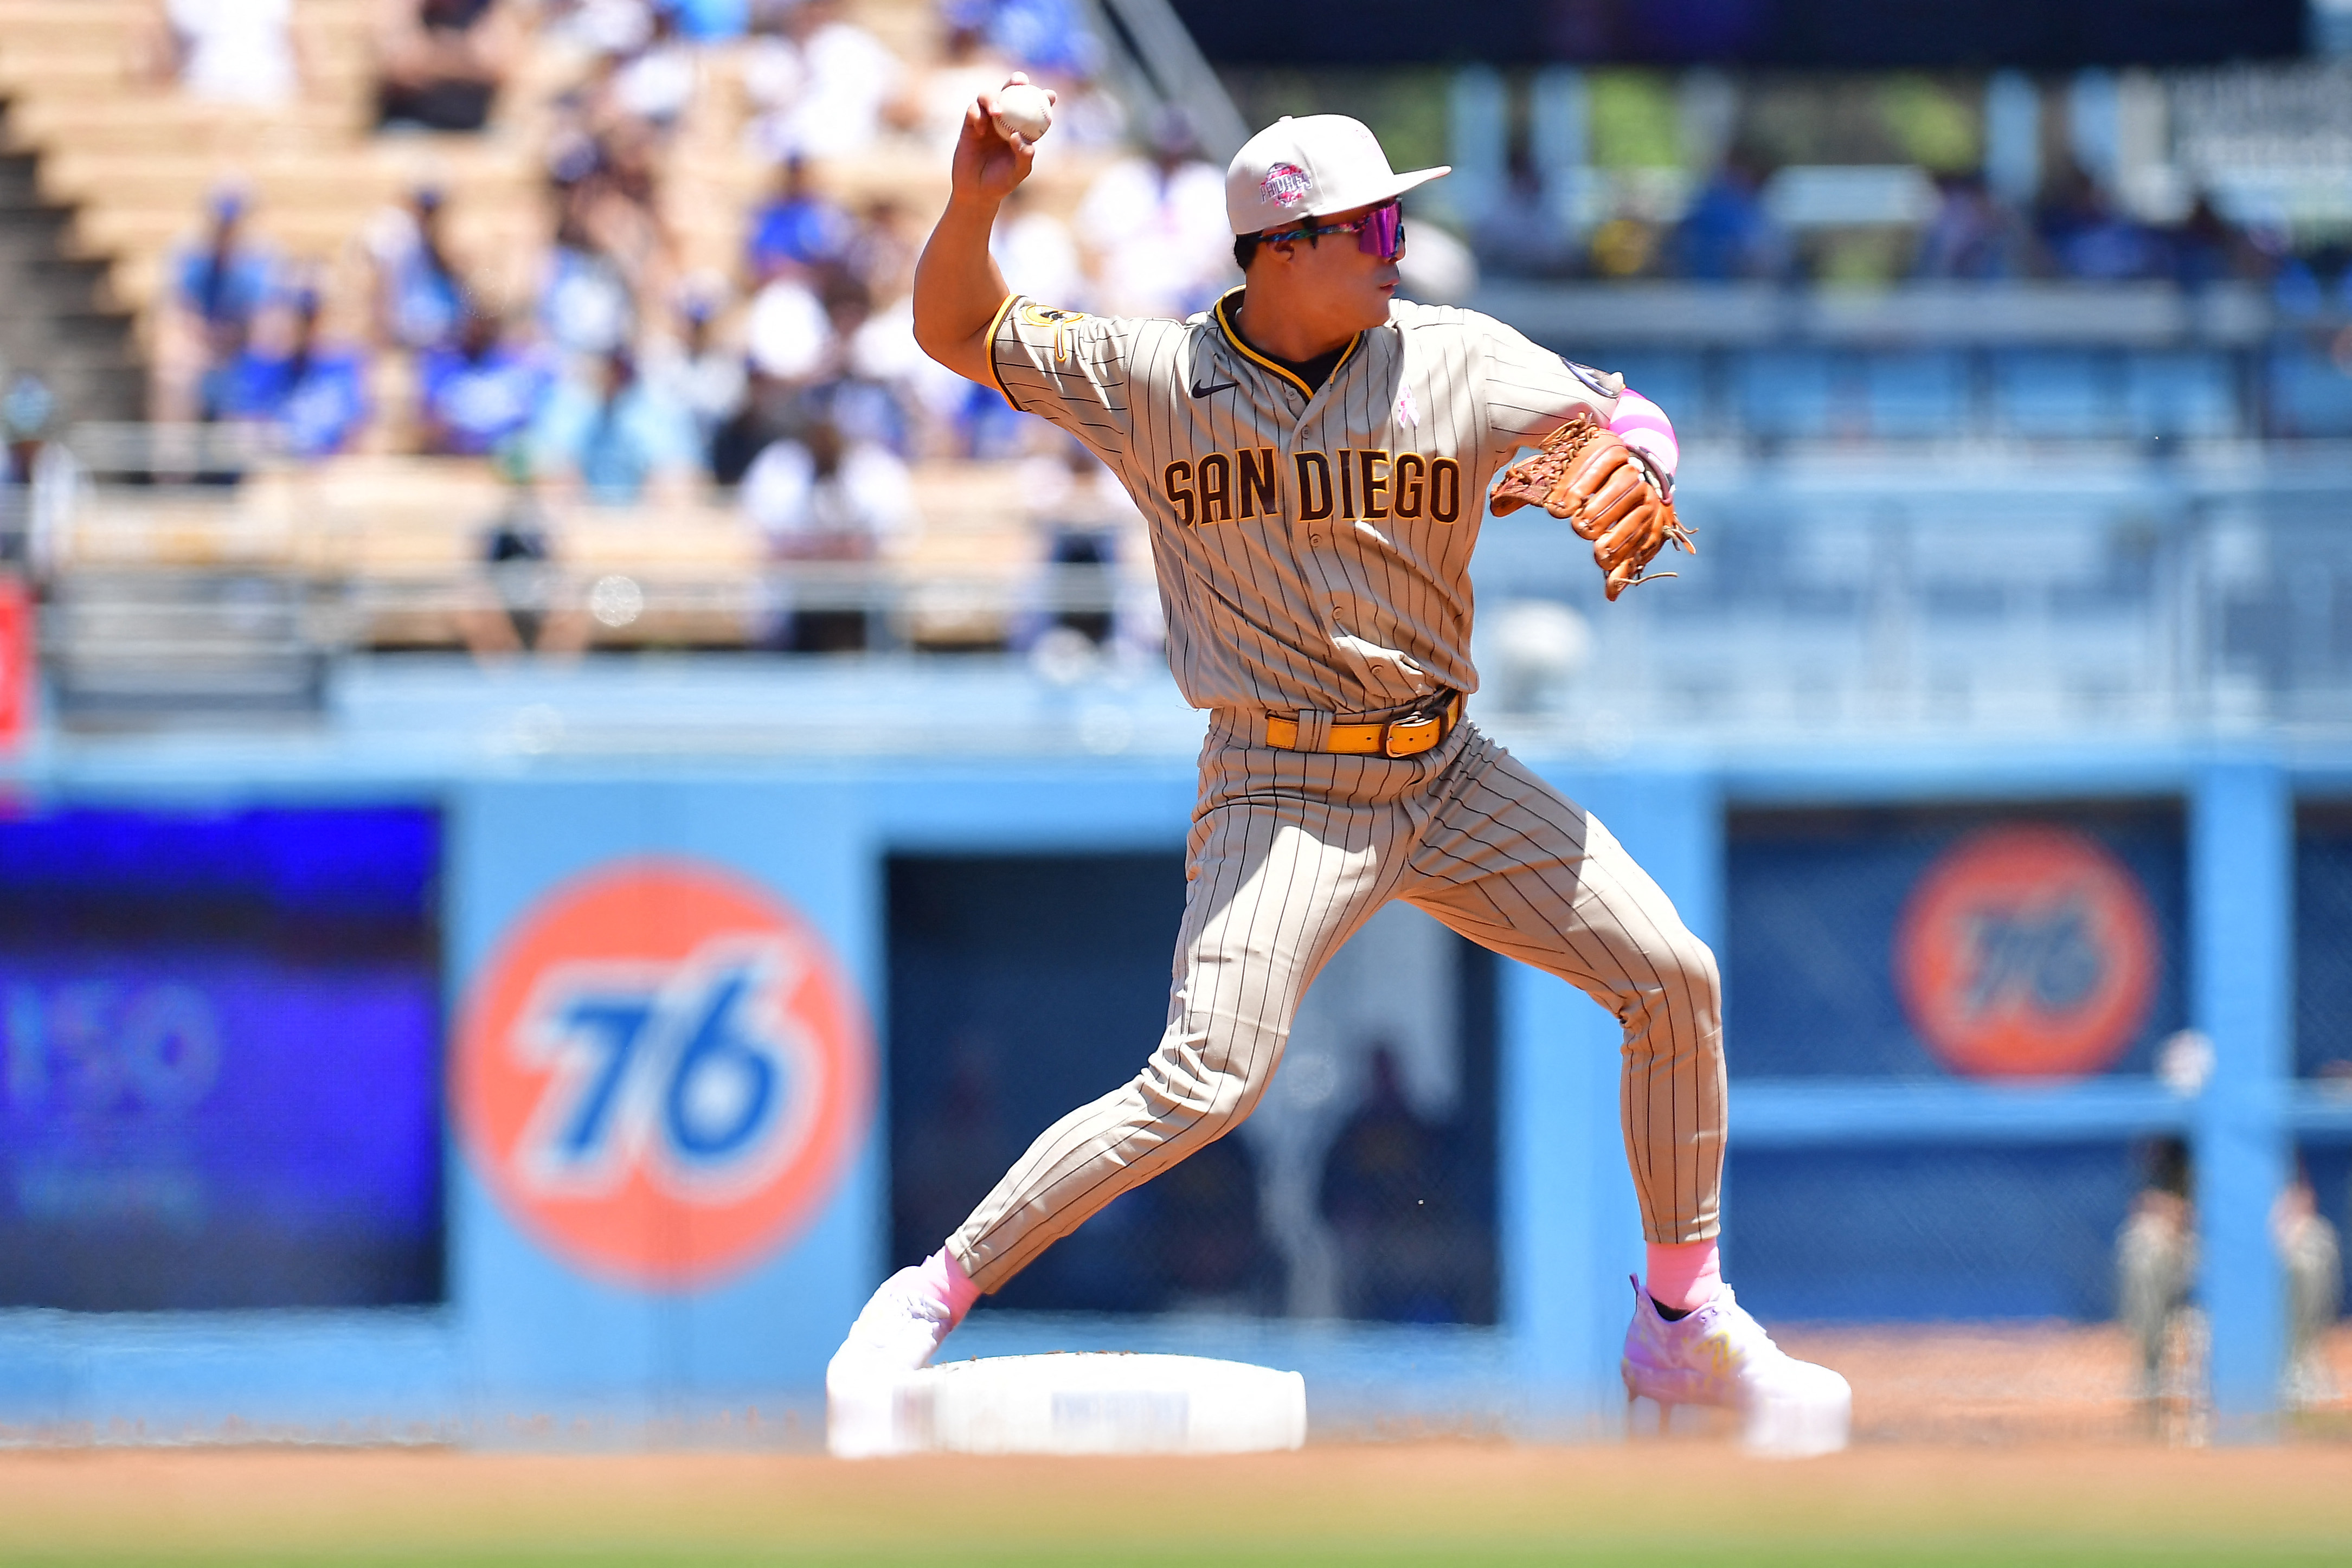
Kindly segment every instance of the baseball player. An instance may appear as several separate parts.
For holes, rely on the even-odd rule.
[[[1230,164],[1225,196],[1244,283],[1191,321],[1095,318],[1009,293],[988,252],[994,212],[1032,165],[1033,145],[997,128],[986,93],[970,110],[954,155],[951,198],[919,261],[914,298],[918,339],[934,358],[1075,435],[1119,476],[1149,521],[1175,677],[1193,705],[1210,710],[1165,1033],[1133,1081],[1047,1129],[935,1255],[883,1283],[828,1367],[831,1439],[837,1453],[887,1447],[895,1379],[925,1364],[969,1308],[1108,1203],[1239,1126],[1269,1087],[1299,1000],[1325,962],[1385,902],[1403,898],[1473,941],[1561,977],[1612,1011],[1623,1026],[1622,1123],[1648,1247],[1622,1367],[1630,1398],[1814,1412],[1843,1444],[1850,1394],[1842,1376],[1780,1352],[1720,1279],[1717,1246],[1726,1096],[1716,961],[1604,826],[1483,735],[1463,714],[1472,690],[1470,561],[1494,477],[1526,446],[1544,448],[1505,476],[1496,508],[1538,501],[1591,541],[1612,600],[1679,531],[1670,507],[1674,437],[1657,408],[1483,314],[1394,299],[1404,237],[1397,198],[1448,169],[1395,174],[1370,131],[1341,115],[1284,119],[1253,137]]]

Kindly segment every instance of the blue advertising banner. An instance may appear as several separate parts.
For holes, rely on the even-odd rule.
[[[387,1304],[438,1300],[441,1290],[437,817],[419,809],[249,811],[217,815],[82,809],[0,822],[0,1303],[99,1310]]]
[[[2185,827],[2176,805],[1990,808],[1895,808],[1733,813],[1727,843],[1727,1058],[1734,1077],[2073,1078],[2101,1072],[2148,1072],[2158,1043],[2187,1023]]]

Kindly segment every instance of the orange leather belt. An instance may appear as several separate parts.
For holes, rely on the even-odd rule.
[[[1446,738],[1460,718],[1464,702],[1460,693],[1450,693],[1436,710],[1414,712],[1383,722],[1333,723],[1327,741],[1318,750],[1324,752],[1406,758],[1432,751]],[[1269,715],[1265,722],[1266,742],[1272,749],[1299,751],[1299,726],[1295,717]]]

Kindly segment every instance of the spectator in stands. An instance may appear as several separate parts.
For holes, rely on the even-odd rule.
[[[1481,265],[1506,278],[1547,279],[1564,275],[1573,265],[1573,248],[1547,196],[1542,177],[1528,147],[1515,144],[1510,154],[1506,194],[1481,216],[1473,232],[1474,247]]]
[[[211,420],[219,416],[224,374],[244,350],[255,316],[272,291],[278,265],[270,249],[246,237],[247,205],[242,190],[224,185],[212,197],[207,230],[198,241],[177,251],[169,265],[170,290],[155,351],[152,414],[162,423]]]
[[[5,433],[5,461],[0,463],[0,559],[20,565],[37,582],[47,577],[65,543],[81,479],[80,470],[65,442],[58,438],[56,399],[39,377],[20,373],[0,397],[0,433]]]
[[[694,425],[697,459],[709,468],[717,434],[743,408],[747,395],[747,373],[743,353],[719,342],[715,329],[719,302],[715,290],[691,290],[679,302],[677,332],[659,336],[648,348],[643,374],[667,397],[684,408]]]
[[[824,362],[832,336],[829,321],[819,295],[804,277],[789,273],[772,278],[753,299],[747,320],[746,341],[750,364],[755,373],[782,382],[802,384],[816,375]]]
[[[603,57],[619,57],[641,46],[652,33],[651,0],[542,0],[542,28],[548,37]]]
[[[1657,224],[1628,205],[1595,227],[1587,247],[1588,266],[1593,276],[1611,280],[1626,280],[1654,276],[1662,266],[1664,237]]]
[[[486,309],[470,309],[453,344],[426,352],[419,363],[421,449],[429,455],[487,456],[530,429],[551,379],[541,357],[509,339],[497,316]]]
[[[636,295],[622,268],[601,250],[573,233],[563,235],[547,253],[544,276],[539,293],[538,321],[547,341],[570,355],[598,356],[629,345],[636,336]]]
[[[863,283],[877,300],[892,300],[911,293],[913,274],[922,247],[922,233],[910,226],[908,211],[901,202],[886,194],[871,197],[860,212],[842,258],[842,265]]]
[[[1937,209],[1920,233],[1912,274],[1920,279],[1988,280],[2026,276],[2032,258],[2032,240],[2015,212],[1992,195],[1980,174],[1937,175],[1938,198]]]
[[[1672,249],[1676,275],[1704,281],[1763,280],[1784,275],[1791,258],[1788,237],[1771,218],[1760,196],[1767,170],[1761,161],[1736,146],[1699,191],[1674,233]]]
[[[912,342],[911,310],[877,322],[869,293],[856,278],[838,270],[825,278],[821,303],[824,317],[824,344],[814,365],[805,374],[800,395],[801,417],[829,420],[853,444],[871,442],[902,454],[909,448],[909,422],[898,384],[920,352]]]
[[[1234,277],[1230,227],[1226,220],[1223,173],[1202,158],[1189,116],[1171,105],[1155,121],[1150,155],[1121,160],[1103,171],[1088,188],[1076,218],[1082,242],[1091,247],[1101,310],[1113,314],[1182,319],[1205,308]]]
[[[1017,66],[989,45],[983,28],[985,19],[970,14],[985,8],[969,5],[946,7],[942,18],[945,27],[940,58],[912,89],[899,111],[917,134],[932,150],[943,155],[951,152],[961,130],[965,113],[979,94],[1003,87]]]
[[[1120,596],[1116,564],[1139,540],[1143,522],[1126,489],[1100,460],[1073,437],[1063,437],[1059,454],[1034,458],[1023,466],[1023,489],[1057,602],[1049,609],[1025,616],[1011,639],[1015,649],[1028,650],[1040,637],[1057,629],[1082,637],[1095,648],[1105,647],[1129,629],[1119,626]]]
[[[681,15],[674,0],[656,0],[649,10],[650,25],[643,42],[614,60],[608,90],[614,110],[665,133],[675,126],[695,97],[700,70],[696,51],[681,32]]]
[[[2183,289],[2193,290],[2231,279],[2259,280],[2270,274],[2270,260],[2244,232],[2229,224],[2216,209],[2209,194],[2200,192],[2185,219],[2163,237],[2166,258],[2173,280]]]
[[[551,658],[577,656],[589,643],[592,628],[587,610],[567,588],[559,566],[555,531],[533,484],[527,445],[518,439],[500,446],[495,459],[506,490],[501,509],[483,532],[479,552],[488,603],[470,604],[457,613],[460,633],[476,659],[492,663],[529,650]]]
[[[2106,193],[2081,167],[2069,163],[2053,180],[2034,217],[2038,237],[2056,270],[2066,277],[2091,281],[2116,282],[2150,278],[2160,269],[2155,237],[2144,226],[2116,210]]]
[[[450,252],[444,230],[446,205],[439,188],[427,184],[415,188],[404,205],[383,209],[371,224],[364,241],[374,278],[375,329],[382,342],[416,353],[453,342],[468,308],[470,291]]]
[[[778,161],[794,155],[828,159],[854,155],[870,148],[881,132],[885,110],[900,93],[905,69],[896,55],[866,30],[843,19],[840,0],[801,0],[795,5],[763,5],[753,12],[753,26],[761,35],[744,68],[744,86],[756,111],[749,132],[755,150]]]
[[[873,559],[889,543],[911,531],[915,523],[911,474],[906,465],[877,442],[852,440],[830,419],[816,418],[798,436],[778,440],[761,452],[744,479],[740,497],[744,512],[776,559],[859,562]]]
[[[639,375],[631,352],[614,348],[583,373],[562,378],[541,405],[530,434],[530,462],[542,485],[561,494],[582,494],[603,505],[633,505],[644,498],[676,505],[691,500],[701,458],[690,412],[664,387]]]
[[[748,0],[675,0],[684,35],[690,39],[704,43],[723,41],[740,37],[745,31],[749,9]]]
[[[752,279],[763,284],[789,268],[812,270],[840,259],[852,239],[852,221],[842,208],[816,187],[807,158],[794,153],[782,163],[772,195],[751,216],[746,260]]]
[[[740,505],[772,560],[857,562],[872,560],[892,543],[913,531],[916,521],[911,475],[903,462],[878,443],[849,440],[831,420],[818,418],[798,437],[776,441],[760,453],[742,479]],[[869,645],[866,611],[837,608],[797,611],[771,610],[758,634],[763,646],[796,652],[856,651]]]
[[[259,108],[282,105],[299,95],[304,78],[299,37],[293,26],[292,0],[161,0],[146,48],[150,75],[174,80],[188,96],[210,102]]]
[[[500,89],[519,62],[526,41],[518,12],[520,0],[377,0],[378,125],[457,132],[478,132],[487,124]]]
[[[1028,184],[1016,185],[1003,205],[992,237],[991,250],[1010,289],[1059,308],[1089,310],[1093,291],[1087,279],[1076,237],[1066,222],[1038,206]]]
[[[946,0],[940,6],[941,22],[952,31],[970,31],[1010,66],[1058,82],[1089,78],[1099,68],[1101,48],[1070,0]],[[987,86],[1002,85],[1002,78]]]
[[[799,426],[800,391],[798,384],[761,373],[754,360],[747,363],[747,388],[741,405],[716,432],[709,454],[710,475],[715,484],[730,489],[740,486],[753,462],[772,443],[787,438]]]
[[[559,204],[556,233],[540,289],[540,321],[550,340],[568,352],[596,356],[635,341],[646,307],[674,297],[678,246],[659,208],[654,135],[639,123],[625,119],[559,151],[550,172]]]
[[[274,427],[289,455],[309,460],[348,450],[368,418],[365,359],[358,351],[322,341],[320,330],[321,300],[318,290],[306,283],[261,313],[247,346],[228,371],[223,416]]]

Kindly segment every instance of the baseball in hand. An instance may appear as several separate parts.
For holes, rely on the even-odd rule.
[[[1052,100],[1044,89],[1015,79],[994,94],[995,106],[992,121],[997,132],[1009,140],[1016,135],[1034,143],[1050,129]]]

